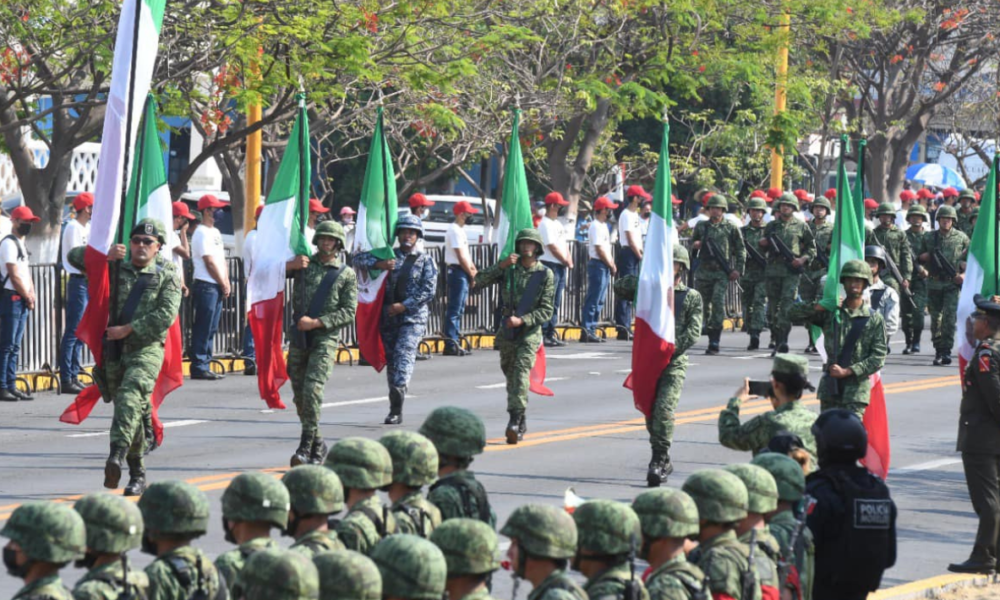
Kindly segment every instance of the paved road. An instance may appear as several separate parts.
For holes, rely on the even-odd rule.
[[[565,490],[571,486],[584,498],[603,497],[629,501],[642,490],[649,454],[644,426],[621,383],[631,364],[631,344],[613,341],[600,346],[575,344],[549,352],[548,375],[555,398],[531,397],[528,438],[516,447],[504,445],[501,438],[506,420],[503,380],[495,351],[482,350],[467,358],[436,357],[417,366],[402,426],[416,429],[430,410],[444,404],[464,405],[484,418],[491,444],[472,466],[487,487],[501,524],[515,507],[530,500],[561,505]],[[884,373],[892,432],[892,492],[900,508],[898,565],[887,574],[884,587],[941,574],[948,562],[967,558],[976,522],[967,498],[960,460],[954,449],[960,392],[956,368],[933,367],[928,353],[911,357],[898,355],[901,345],[895,343]],[[190,381],[168,398],[161,414],[167,425],[165,445],[148,458],[151,479],[184,478],[208,492],[214,510],[208,534],[198,542],[213,556],[228,548],[221,533],[219,499],[229,480],[242,470],[284,468],[297,444],[299,431],[294,410],[271,412],[257,399],[254,379],[233,374],[220,382]],[[30,499],[58,499],[101,490],[111,410],[102,403],[81,427],[60,424],[56,419],[70,398],[46,393],[33,402],[0,405],[0,521],[5,520],[17,503]],[[720,357],[703,356],[704,343],[692,349],[692,364],[680,406],[673,458],[676,469],[669,484],[679,486],[693,470],[749,459],[749,454],[726,450],[717,443],[715,418],[743,377],[765,378],[771,365],[767,352],[746,353],[744,334],[724,334]],[[322,430],[329,441],[356,435],[378,437],[389,428],[380,424],[387,410],[384,378],[367,367],[338,366],[327,388]],[[510,597],[510,579],[502,573],[496,577],[496,597]],[[0,597],[13,596],[18,583],[8,577],[0,577]],[[799,328],[793,335],[793,349],[805,347],[804,336]],[[80,572],[69,568],[66,579],[74,582]],[[812,358],[812,364],[818,381],[819,358]],[[149,558],[135,556],[142,566]]]

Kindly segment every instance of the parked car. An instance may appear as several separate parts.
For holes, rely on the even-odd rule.
[[[0,201],[0,206],[3,210],[4,215],[9,216],[14,209],[25,204],[23,196],[20,192],[16,192],[5,197]],[[61,223],[64,224],[72,217],[72,203],[74,198],[82,192],[74,191],[68,191],[65,196]]]
[[[221,210],[221,216],[217,217],[215,223],[215,227],[220,231],[224,246],[226,258],[228,258],[236,255],[236,250],[233,219],[232,214],[231,207],[227,206]],[[192,190],[181,195],[180,201],[184,202],[193,214],[198,215],[197,207],[198,201],[204,194],[211,194],[220,200],[229,203],[230,199],[228,192],[217,190]]]
[[[486,215],[483,209],[482,200],[476,197],[449,195],[426,195],[427,199],[435,203],[428,210],[423,219],[425,244],[429,246],[440,246],[444,244],[446,231],[449,225],[454,219],[453,209],[455,204],[461,201],[468,202],[480,212],[469,216],[466,222],[465,229],[470,244],[477,244],[485,242],[485,231],[484,226]],[[491,222],[496,200],[486,199],[487,207],[490,212]],[[400,209],[400,214],[406,214],[410,211],[405,207]]]

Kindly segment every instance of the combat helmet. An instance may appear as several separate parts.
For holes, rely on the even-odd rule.
[[[694,501],[686,492],[668,488],[659,488],[644,492],[635,498],[632,507],[639,519],[643,535],[649,539],[672,538],[684,538],[697,535],[699,531],[699,516],[698,509]]]
[[[161,245],[166,243],[166,230],[163,224],[158,220],[150,218],[143,218],[133,227],[130,233],[130,238],[135,235],[144,235],[155,236]]]
[[[907,217],[907,221],[911,216],[917,215],[921,216],[925,222],[929,222],[930,218],[928,213],[925,207],[921,204],[915,203],[908,209],[906,217]]]
[[[419,429],[419,433],[427,437],[435,446],[440,456],[469,457],[480,454],[484,451],[486,440],[485,428],[481,419],[470,411],[464,408],[450,406],[435,408],[427,417]]]
[[[319,579],[316,567],[310,559],[296,551],[274,548],[269,548],[253,552],[246,560],[245,567],[241,570],[235,583],[233,597],[245,600],[319,600]]]
[[[863,279],[870,286],[872,282],[872,275],[871,268],[864,261],[857,259],[853,259],[844,263],[840,275],[841,282],[846,278],[854,278]]]
[[[386,598],[399,598],[403,600],[441,600],[445,590],[447,577],[447,566],[445,558],[440,549],[432,542],[411,534],[397,534],[385,538],[376,545],[371,554],[371,559],[378,567],[382,581],[382,595]]]
[[[609,500],[590,500],[578,507],[572,515],[577,526],[578,550],[600,556],[615,556],[626,555],[633,551],[638,552],[641,544],[641,529],[639,519],[631,507],[623,503]]]
[[[811,432],[816,440],[818,457],[821,467],[825,464],[838,463],[851,463],[864,457],[867,450],[867,433],[860,419],[853,413],[844,409],[831,409],[821,413],[811,427]]]
[[[101,553],[117,554],[140,547],[144,527],[142,515],[136,504],[121,497],[103,493],[88,494],[76,501],[73,507],[83,520],[86,534],[86,549]]]
[[[673,262],[682,264],[686,269],[690,269],[690,261],[689,254],[686,248],[678,244],[673,244]]]
[[[334,598],[341,600],[382,600],[382,580],[378,568],[370,558],[358,552],[349,550],[323,552],[314,556],[313,560],[319,575],[320,596],[325,599]]]
[[[881,268],[884,269],[887,263],[885,250],[881,246],[875,245],[865,246],[864,253],[866,259],[875,259],[881,263]]]
[[[820,208],[826,208],[828,216],[832,211],[832,206],[827,198],[821,196],[815,199],[812,203],[811,209]]]
[[[282,482],[288,491],[291,507],[299,517],[315,515],[327,515],[337,513],[344,509],[344,492],[339,477],[331,470],[323,466],[310,464],[296,466],[287,472],[282,478]]]
[[[962,199],[970,200],[974,202],[976,199],[975,193],[971,188],[966,188],[960,192],[958,197],[959,201],[964,200]]]
[[[957,219],[957,213],[954,207],[949,205],[941,205],[937,210],[936,215],[936,219],[939,220],[945,218]]]
[[[289,493],[284,484],[270,475],[260,472],[247,472],[239,475],[230,482],[222,496],[222,505],[223,519],[231,521],[259,521],[269,523],[283,530],[287,528],[287,520],[290,507]]]
[[[759,466],[770,472],[776,483],[779,501],[794,502],[801,500],[805,490],[805,476],[799,463],[787,455],[774,452],[764,452],[754,457],[750,464]]]
[[[536,258],[541,257],[545,252],[543,240],[539,231],[533,228],[526,228],[519,231],[517,234],[515,242],[515,249],[521,240],[529,240],[535,242],[538,247],[538,251]]]
[[[433,443],[424,435],[414,432],[397,430],[385,434],[379,441],[387,450],[391,458],[392,464],[392,483],[401,483],[410,487],[419,488],[430,484],[436,480],[439,466],[438,452]]]
[[[733,464],[725,466],[724,470],[738,476],[746,487],[748,494],[748,511],[759,514],[766,514],[777,509],[778,495],[777,485],[773,476],[765,469],[759,466],[751,464]]]
[[[395,227],[396,235],[402,229],[410,229],[416,231],[419,238],[424,238],[424,231],[422,221],[418,216],[411,214],[406,214],[398,217]]]
[[[376,441],[359,437],[350,437],[342,440],[335,444],[326,458],[324,466],[332,470],[339,476],[344,488],[368,490],[379,489],[392,483],[392,460],[386,448]]]
[[[346,247],[346,237],[343,226],[339,223],[330,220],[326,220],[317,224],[311,243],[318,246],[318,238],[321,236],[333,237],[341,242],[341,247]]]
[[[879,216],[885,215],[896,216],[896,210],[892,203],[886,202],[882,202],[878,207],[875,214],[877,218]]]
[[[0,536],[6,537],[20,546],[21,550],[30,560],[59,564],[63,564],[82,557],[85,552],[86,539],[84,522],[81,516],[68,505],[49,502],[35,501],[25,503],[15,509],[0,532]]]
[[[517,540],[523,552],[535,557],[559,560],[572,558],[576,552],[578,537],[576,524],[572,517],[563,510],[556,507],[538,504],[527,504],[519,507],[513,511],[500,532],[503,535]]]
[[[776,199],[773,204],[775,208],[779,207],[782,204],[787,204],[793,206],[795,210],[799,210],[800,207],[798,198],[794,194],[790,192],[783,192],[781,196]]]
[[[209,503],[205,493],[189,483],[175,480],[152,483],[141,496],[138,502],[138,506],[142,514],[146,530],[167,534],[188,535],[195,537],[203,535],[207,530],[209,515]]]
[[[497,535],[491,526],[477,519],[463,518],[453,518],[445,521],[432,532],[429,539],[440,549],[445,558],[448,576],[479,575],[490,573],[498,569],[500,565],[497,559]]]
[[[707,208],[717,208],[728,209],[729,204],[725,196],[719,193],[715,193],[709,197],[707,204]]]
[[[691,474],[681,488],[692,497],[697,507],[700,519],[715,523],[733,523],[744,519],[747,515],[749,499],[746,486],[737,476],[722,469],[703,469]]]
[[[747,210],[759,210],[766,211],[768,207],[766,202],[763,198],[757,197],[753,197],[749,199],[747,206]]]

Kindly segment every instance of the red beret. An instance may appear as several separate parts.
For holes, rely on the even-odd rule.
[[[917,195],[913,191],[908,189],[904,189],[900,194],[899,197],[901,201],[911,201],[917,198]]]
[[[773,187],[768,189],[766,193],[768,198],[775,199],[781,196],[782,192],[780,188]]]
[[[824,197],[831,200],[836,198],[837,196],[837,192],[835,188],[828,188],[824,193]]]
[[[864,208],[869,209],[874,209],[878,208],[879,204],[878,202],[871,198],[866,198],[864,201]]]
[[[957,189],[953,187],[948,187],[942,190],[942,194],[945,198],[952,197],[958,197],[959,193]]]

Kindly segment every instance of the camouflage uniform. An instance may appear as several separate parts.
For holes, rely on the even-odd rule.
[[[766,324],[766,306],[765,265],[761,265],[748,254],[744,273],[741,278],[743,315],[746,328],[751,337],[750,350],[759,348],[759,336]],[[765,227],[755,227],[750,223],[741,229],[742,236],[747,244],[763,257],[764,253],[758,244],[763,237]],[[766,210],[766,203],[761,198],[754,198],[749,201],[748,209]]]
[[[952,281],[943,280],[944,275],[934,267],[933,262],[925,263],[929,273],[928,281],[928,308],[930,313],[932,342],[939,357],[935,364],[950,364],[950,357],[946,363],[939,360],[942,355],[949,356],[954,344],[957,319],[957,306],[961,288]],[[954,227],[946,234],[941,229],[925,234],[920,252],[933,254],[938,247],[959,274],[963,272],[969,245],[969,237]],[[938,218],[953,216],[955,211],[949,207],[941,207],[936,214]]]
[[[339,600],[382,600],[382,582],[380,573],[374,562],[363,554],[349,550],[326,552],[316,555],[313,560],[319,575],[320,597],[326,599],[335,598]]]
[[[893,223],[886,227],[880,225],[872,231],[866,233],[866,245],[874,245],[881,246],[896,265],[901,275],[906,282],[912,280],[913,266],[913,258],[906,234]],[[897,281],[888,266],[880,271],[880,278],[888,286],[895,290],[900,295],[902,282]],[[885,203],[880,206],[876,214],[878,215],[889,214],[895,217],[895,209],[891,204]]]
[[[86,533],[86,546],[89,552],[118,555],[139,547],[143,533],[143,522],[141,513],[135,504],[120,497],[104,494],[89,494],[78,501],[73,505],[84,521]],[[73,596],[75,600],[116,600],[123,591],[124,569],[122,561],[118,560],[101,566],[92,568],[74,585]],[[128,578],[129,592],[137,592],[144,597],[148,584],[148,577],[141,571],[130,570]]]
[[[768,524],[771,533],[779,545],[782,556],[793,565],[798,573],[803,600],[811,600],[815,550],[811,531],[804,524],[805,515],[801,515],[803,520],[801,526],[792,508],[782,509],[769,519]],[[776,481],[779,501],[788,502],[794,507],[801,502],[805,488],[805,478],[799,463],[785,455],[774,453],[761,453],[750,462],[768,470]],[[799,529],[793,548],[791,539]]]
[[[709,539],[700,541],[699,546],[689,554],[688,559],[700,567],[706,574],[710,591],[713,595],[725,594],[736,600],[761,600],[761,590],[754,571],[749,569],[749,548],[738,540],[734,530],[728,530]],[[746,518],[749,503],[748,490],[738,476],[720,469],[704,469],[696,472],[687,478],[682,488],[695,502],[701,520],[717,523],[733,523]],[[753,593],[749,598],[743,595],[743,583],[749,577],[754,577]]]
[[[920,350],[920,340],[924,326],[924,321],[928,300],[928,284],[926,268],[915,261],[910,286],[913,303],[907,302],[902,303],[901,310],[902,327],[908,347],[903,350],[904,355]],[[923,231],[917,232],[912,227],[905,231],[912,255],[916,258],[922,251],[923,239],[927,232]],[[921,205],[916,205],[907,212],[907,218],[913,215],[921,215],[926,223],[929,218],[926,211]]]
[[[960,231],[964,233],[971,239],[974,227],[974,219],[978,217],[978,206],[973,206],[969,205],[967,213],[963,207],[956,210],[957,218],[954,226]],[[975,202],[975,197],[974,192],[970,189],[966,189],[961,192],[959,196],[959,204],[964,199],[970,199],[970,204]]]
[[[778,565],[781,560],[779,545],[766,525],[749,530],[737,538],[745,544],[755,543],[754,561],[756,569],[757,579],[763,594],[769,588],[774,591],[770,595],[779,596],[784,583],[779,579]],[[748,512],[759,515],[769,514],[777,509],[778,493],[776,481],[769,471],[759,466],[750,464],[736,464],[726,466],[724,470],[738,476],[747,488],[748,494]]]
[[[447,565],[446,560],[440,549],[433,542],[406,533],[387,537],[372,550],[371,559],[378,567],[382,580],[382,597],[406,600],[440,600],[444,595],[447,577]]]
[[[122,340],[119,360],[105,360],[93,370],[94,381],[98,386],[104,399],[114,403],[114,414],[110,431],[111,452],[105,468],[105,486],[112,489],[118,486],[123,461],[127,461],[130,473],[127,495],[140,495],[145,487],[145,470],[143,458],[147,440],[143,421],[151,410],[150,400],[154,385],[162,367],[167,332],[178,316],[182,293],[174,263],[158,255],[145,267],[140,269],[127,260],[122,260],[117,291],[117,306],[121,309],[140,276],[151,277],[151,281],[138,303],[131,321],[132,333]],[[151,219],[142,219],[131,233],[156,236],[162,245],[165,239],[163,224]]]
[[[299,524],[299,519],[314,516],[326,516],[340,512],[344,507],[344,495],[341,483],[337,475],[326,467],[315,465],[301,465],[291,469],[282,477],[282,482],[288,490],[292,513],[289,517],[288,527],[285,531],[287,535],[294,536]],[[308,531],[298,536],[290,549],[311,558],[321,552],[345,549],[344,545],[333,531],[321,528]]]
[[[307,348],[301,348],[292,343],[288,349],[287,369],[292,385],[295,406],[301,425],[301,438],[299,447],[292,459],[291,466],[305,463],[320,464],[325,457],[326,447],[319,430],[324,388],[335,364],[341,329],[354,322],[357,303],[357,279],[354,271],[341,263],[336,254],[330,262],[322,262],[323,256],[318,252],[312,256],[302,276],[303,288],[295,287],[293,295],[293,306],[301,310],[308,309],[325,275],[333,269],[342,270],[330,291],[320,313],[314,316],[321,322],[322,327],[305,333]],[[318,225],[313,240],[324,235],[346,242],[342,226],[330,221],[324,221]],[[287,332],[290,340],[298,333],[294,319]]]
[[[827,217],[821,225],[814,219],[808,222],[808,226],[814,236],[816,251],[816,256],[806,267],[804,274],[799,283],[799,296],[803,301],[808,302],[816,300],[823,290],[819,287],[820,280],[826,275],[828,266],[823,264],[819,257],[820,251],[829,261],[830,246],[833,230],[833,226],[829,219],[830,209],[829,202],[823,197],[814,202],[813,207],[819,206],[827,209]]]
[[[517,577],[524,577],[526,562],[529,558],[559,561],[571,559],[575,555],[578,537],[575,522],[564,510],[551,506],[536,504],[528,504],[517,508],[511,514],[500,533],[510,538],[518,547],[519,564],[512,564],[511,568]],[[587,595],[577,583],[562,569],[556,569],[528,594],[528,600],[587,600]]]
[[[458,469],[442,476],[430,487],[427,497],[440,511],[443,520],[462,517],[477,518],[495,527],[497,517],[489,503],[487,494],[481,483],[476,480],[474,473],[466,469],[474,456],[482,453],[486,443],[485,430],[482,420],[469,410],[457,407],[440,407],[430,412],[418,432],[431,440],[438,452],[442,466],[449,463]]]
[[[692,243],[701,242],[699,250],[700,261],[695,276],[695,287],[703,299],[705,315],[704,326],[709,338],[709,353],[718,353],[719,338],[724,325],[726,303],[725,302],[731,272],[735,271],[742,276],[745,266],[746,254],[740,229],[727,219],[723,218],[717,224],[708,219],[697,223],[691,237]],[[713,195],[708,202],[708,208],[719,207],[725,209],[727,204],[723,196]],[[707,246],[710,242],[720,251],[726,264],[722,265],[712,258]]]
[[[681,281],[675,285],[674,295],[685,293],[682,307],[676,309],[675,324],[675,347],[673,356],[658,379],[655,399],[650,415],[646,417],[646,427],[650,437],[652,456],[647,475],[647,483],[652,486],[662,483],[673,469],[670,463],[669,453],[674,433],[674,416],[681,394],[689,361],[687,352],[694,344],[700,335],[703,309],[702,298],[698,291],[689,289]],[[687,252],[681,246],[674,246],[674,261],[687,267],[689,263]]]
[[[138,505],[143,517],[146,532],[143,543],[143,551],[156,555],[156,546],[146,547],[146,538],[155,544],[158,535],[186,536],[189,540],[199,537],[207,531],[209,512],[208,500],[204,493],[189,483],[178,481],[152,483],[138,501]],[[146,567],[145,572],[149,580],[147,600],[187,600],[199,590],[208,600],[227,600],[229,596],[227,583],[208,557],[200,550],[189,545],[185,545],[157,557],[155,561]]]
[[[590,556],[605,563],[608,567],[589,578],[583,589],[591,600],[625,600],[628,585],[635,586],[639,600],[649,600],[649,594],[641,580],[633,575],[634,565],[629,565],[629,555],[640,551],[638,545],[642,534],[639,519],[631,507],[623,503],[607,500],[591,500],[578,507],[573,514],[578,533],[578,545],[577,560],[585,559]]]
[[[226,541],[237,543],[230,530],[230,522],[263,522],[283,530],[287,528],[288,513],[291,508],[289,494],[284,484],[269,475],[259,472],[247,472],[239,475],[230,482],[222,497],[223,518]],[[228,583],[230,592],[233,596],[233,587],[251,555],[262,550],[277,548],[277,542],[269,537],[258,537],[239,544],[238,548],[225,552],[218,556],[215,562],[216,567]]]
[[[367,491],[380,489],[390,484],[392,479],[392,463],[390,455],[384,446],[373,440],[357,437],[343,439],[335,444],[326,458],[325,466],[336,472],[346,490],[354,489]],[[346,548],[369,555],[377,543],[385,537],[396,532],[396,522],[393,515],[374,494],[350,506],[345,516],[336,526],[336,533]]]
[[[500,299],[504,317],[514,315],[533,275],[539,272],[545,273],[539,290],[528,311],[518,315],[524,322],[519,332],[510,333],[514,339],[508,339],[504,333],[509,330],[503,328],[496,338],[500,354],[500,365],[507,382],[507,408],[511,422],[508,426],[508,443],[516,443],[523,435],[526,429],[524,418],[527,407],[530,375],[542,337],[542,325],[551,319],[554,309],[555,284],[553,274],[538,260],[529,268],[524,267],[520,260],[514,265],[505,269],[498,263],[478,273],[475,280],[476,288],[483,288],[501,282]],[[526,229],[518,233],[516,241],[529,240],[536,242],[539,249],[536,259],[543,255],[544,249],[540,235],[535,229]],[[513,437],[510,426],[514,425]]]
[[[236,585],[237,593],[233,595],[244,600],[319,600],[319,578],[316,567],[310,559],[292,551],[275,548],[259,550],[248,558],[246,568],[241,572],[239,580]]]
[[[439,463],[437,450],[429,439],[419,433],[404,431],[395,431],[386,434],[379,441],[389,452],[393,467],[392,483],[399,483],[409,487],[410,491],[393,502],[391,509],[396,519],[398,532],[418,535],[426,538],[442,521],[441,511],[422,495],[421,488],[434,482],[437,478]]]
[[[821,378],[817,395],[821,402],[821,412],[833,408],[843,408],[853,411],[861,419],[869,402],[870,390],[869,376],[879,371],[884,364],[887,350],[884,322],[880,313],[872,310],[866,302],[857,309],[850,309],[845,306],[838,307],[836,313],[816,309],[815,305],[797,304],[790,309],[791,318],[804,320],[823,329],[826,350],[830,363],[824,366],[824,374]],[[829,366],[838,362],[838,353],[842,350],[854,318],[869,318],[856,341],[851,358],[851,364],[839,366],[852,369],[853,374],[839,381],[840,393],[835,390],[835,380],[828,375]],[[861,260],[852,260],[844,264],[841,273],[842,278],[851,277],[866,278],[871,284],[871,268]]]
[[[699,531],[699,518],[697,508],[690,496],[683,491],[668,489],[658,489],[641,493],[631,505],[639,518],[644,540],[641,557],[648,560],[648,549],[654,540],[666,538],[681,539],[697,535]],[[652,600],[688,600],[704,592],[704,573],[695,565],[687,561],[684,553],[652,569],[644,581]]]
[[[792,322],[788,315],[788,309],[795,300],[801,275],[793,273],[790,267],[774,247],[768,246],[768,264],[765,270],[770,328],[779,352],[787,350],[787,341]],[[807,266],[816,256],[815,243],[812,232],[807,224],[794,216],[785,221],[776,214],[775,219],[765,226],[765,237],[775,236],[781,239],[796,258],[804,258]],[[786,193],[774,203],[775,210],[779,209],[781,204],[789,204],[798,209],[798,202],[794,195]]]
[[[0,534],[19,545],[23,554],[32,562],[36,561],[53,564],[57,566],[83,557],[86,545],[84,521],[78,513],[66,505],[36,501],[24,503],[14,511],[6,522]],[[72,596],[56,573],[39,579],[22,587],[14,596],[14,600],[71,600]],[[30,562],[20,568],[23,572],[10,574],[23,580]]]
[[[811,427],[817,416],[814,412],[806,408],[801,400],[795,400],[751,419],[741,425],[739,415],[741,400],[736,396],[729,400],[727,407],[720,412],[718,427],[719,442],[725,447],[742,451],[751,451],[755,455],[765,450],[772,438],[780,432],[787,431],[799,436],[805,448],[815,460],[816,454],[815,441],[811,432]],[[807,380],[808,374],[808,362],[804,357],[787,354],[778,354],[774,360],[772,373],[784,373],[800,375]]]

